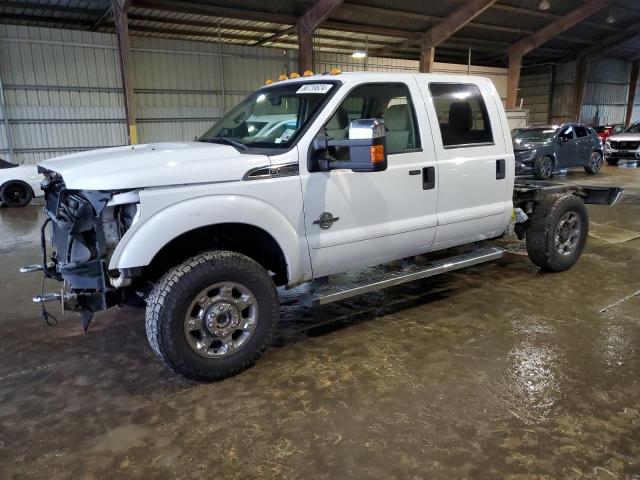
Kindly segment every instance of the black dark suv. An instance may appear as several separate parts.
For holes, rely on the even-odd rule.
[[[560,169],[582,166],[588,174],[597,174],[603,163],[603,145],[595,131],[589,126],[578,124],[569,123],[567,124],[529,127],[521,130],[513,136],[513,144],[515,153],[516,175],[528,175],[532,174],[539,179],[547,179]]]

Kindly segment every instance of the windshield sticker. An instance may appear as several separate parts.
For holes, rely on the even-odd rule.
[[[297,90],[296,94],[324,94],[328,92],[332,88],[332,84],[320,83],[310,83],[302,86]]]
[[[275,140],[275,143],[281,143],[286,142],[293,136],[296,131],[295,129],[286,129],[280,137]]]

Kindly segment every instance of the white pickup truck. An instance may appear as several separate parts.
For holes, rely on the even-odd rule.
[[[514,156],[507,118],[495,86],[486,78],[428,74],[347,73],[335,75],[323,74],[277,82],[252,93],[195,142],[146,144],[105,149],[65,156],[40,163],[48,217],[42,228],[43,263],[22,268],[63,282],[63,291],[34,297],[35,303],[44,301],[61,301],[66,310],[80,311],[85,332],[93,313],[141,297],[146,303],[146,331],[154,352],[178,373],[199,380],[215,380],[234,375],[254,363],[268,347],[278,320],[279,302],[278,287],[290,288],[309,282],[304,301],[319,304],[496,259],[504,250],[486,242],[514,230],[522,240],[526,235],[528,252],[535,265],[554,272],[567,269],[577,261],[586,242],[588,226],[586,203],[614,204],[622,189],[571,186],[538,182],[514,185]],[[383,264],[378,273],[358,282],[335,284],[328,277],[367,266]],[[413,257],[464,245],[446,256]],[[50,242],[46,242],[46,229],[51,224]]]

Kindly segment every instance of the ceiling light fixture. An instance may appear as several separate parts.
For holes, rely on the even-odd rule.
[[[551,7],[549,0],[541,0],[538,7],[539,10],[544,11],[549,10]]]
[[[365,51],[361,50],[357,50],[352,53],[352,58],[356,58],[358,59],[365,58],[367,55]]]
[[[608,15],[605,20],[607,24],[612,24],[616,22],[616,18],[613,12],[613,11],[610,10]]]

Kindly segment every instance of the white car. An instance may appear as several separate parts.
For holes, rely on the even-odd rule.
[[[29,204],[34,197],[42,197],[44,194],[40,187],[40,183],[44,180],[44,176],[38,173],[36,165],[17,165],[0,159],[0,202],[10,207],[23,207]]]

